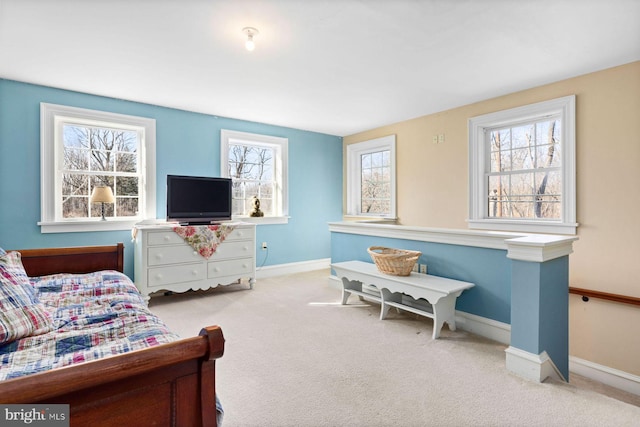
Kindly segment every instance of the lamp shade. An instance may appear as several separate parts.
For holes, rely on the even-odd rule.
[[[115,199],[112,191],[110,187],[104,186],[100,186],[98,187],[94,187],[92,194],[90,199],[91,203],[100,203],[98,202],[107,203],[114,203]]]

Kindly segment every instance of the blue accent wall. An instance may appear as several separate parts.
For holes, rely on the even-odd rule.
[[[427,264],[429,274],[475,283],[475,287],[464,291],[457,301],[455,309],[505,323],[510,323],[511,297],[511,261],[506,256],[506,250],[491,249],[399,239],[333,232],[331,242],[332,262],[355,260],[373,262],[366,249],[371,246],[380,246],[422,251],[422,254],[418,262]]]
[[[7,249],[110,244],[121,241],[125,243],[125,272],[133,277],[133,252],[130,231],[78,233],[58,233],[42,234],[37,223],[40,219],[40,103],[43,102],[151,118],[156,119],[156,144],[157,216],[164,219],[166,208],[166,174],[220,176],[220,129],[226,129],[289,138],[289,223],[280,225],[257,225],[257,265],[271,265],[329,258],[331,243],[327,223],[342,219],[342,137],[191,112],[52,88],[9,80],[0,79],[0,237],[0,246]],[[262,241],[268,242],[268,254],[259,247]]]

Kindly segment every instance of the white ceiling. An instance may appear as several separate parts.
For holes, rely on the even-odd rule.
[[[187,110],[343,136],[610,67],[640,60],[640,0],[299,0],[103,0],[0,0],[0,78],[10,79]],[[259,28],[255,52],[244,51],[244,26]]]

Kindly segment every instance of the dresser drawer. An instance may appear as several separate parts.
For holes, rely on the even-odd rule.
[[[171,230],[161,231],[155,231],[147,233],[147,245],[152,246],[172,244],[178,244],[185,243],[183,238],[173,231]]]
[[[156,266],[161,265],[200,261],[201,262],[205,260],[194,248],[189,245],[183,243],[182,245],[174,246],[160,246],[147,248],[147,261],[149,266]]]
[[[199,254],[193,247],[185,243],[174,246],[157,246],[147,248],[147,261],[149,266],[156,266],[170,264],[176,264],[188,262],[203,261],[207,260]],[[248,257],[252,255],[253,249],[252,241],[226,241],[222,244],[218,245],[216,252],[208,259],[213,261],[243,257]]]
[[[234,240],[252,240],[255,233],[255,229],[251,228],[240,227],[236,228],[227,236],[225,241]]]
[[[186,243],[183,238],[172,230],[165,230],[161,231],[147,232],[147,245],[150,246],[165,245]],[[254,230],[255,229],[240,227],[235,229],[225,237],[225,241],[242,240],[253,240]]]
[[[187,264],[164,267],[158,267],[149,269],[148,272],[147,282],[149,287],[161,287],[172,284],[203,280],[206,276],[206,265],[203,263],[198,263],[194,264]]]
[[[247,258],[243,259],[238,259],[216,262],[208,262],[208,278],[215,279],[216,277],[229,276],[249,274],[249,275],[253,273],[253,258]]]
[[[209,261],[215,261],[225,259],[243,257],[248,257],[253,256],[254,249],[252,241],[226,241],[218,246],[216,251],[209,259]]]

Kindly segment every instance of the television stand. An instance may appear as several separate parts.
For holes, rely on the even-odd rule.
[[[152,293],[163,291],[184,292],[190,290],[204,290],[221,285],[225,286],[237,283],[244,278],[248,278],[251,290],[255,282],[256,272],[256,225],[248,223],[228,223],[235,225],[234,229],[218,247],[213,255],[207,259],[202,256],[172,229],[178,224],[166,224],[146,225],[136,225],[134,247],[134,282],[147,301]]]

